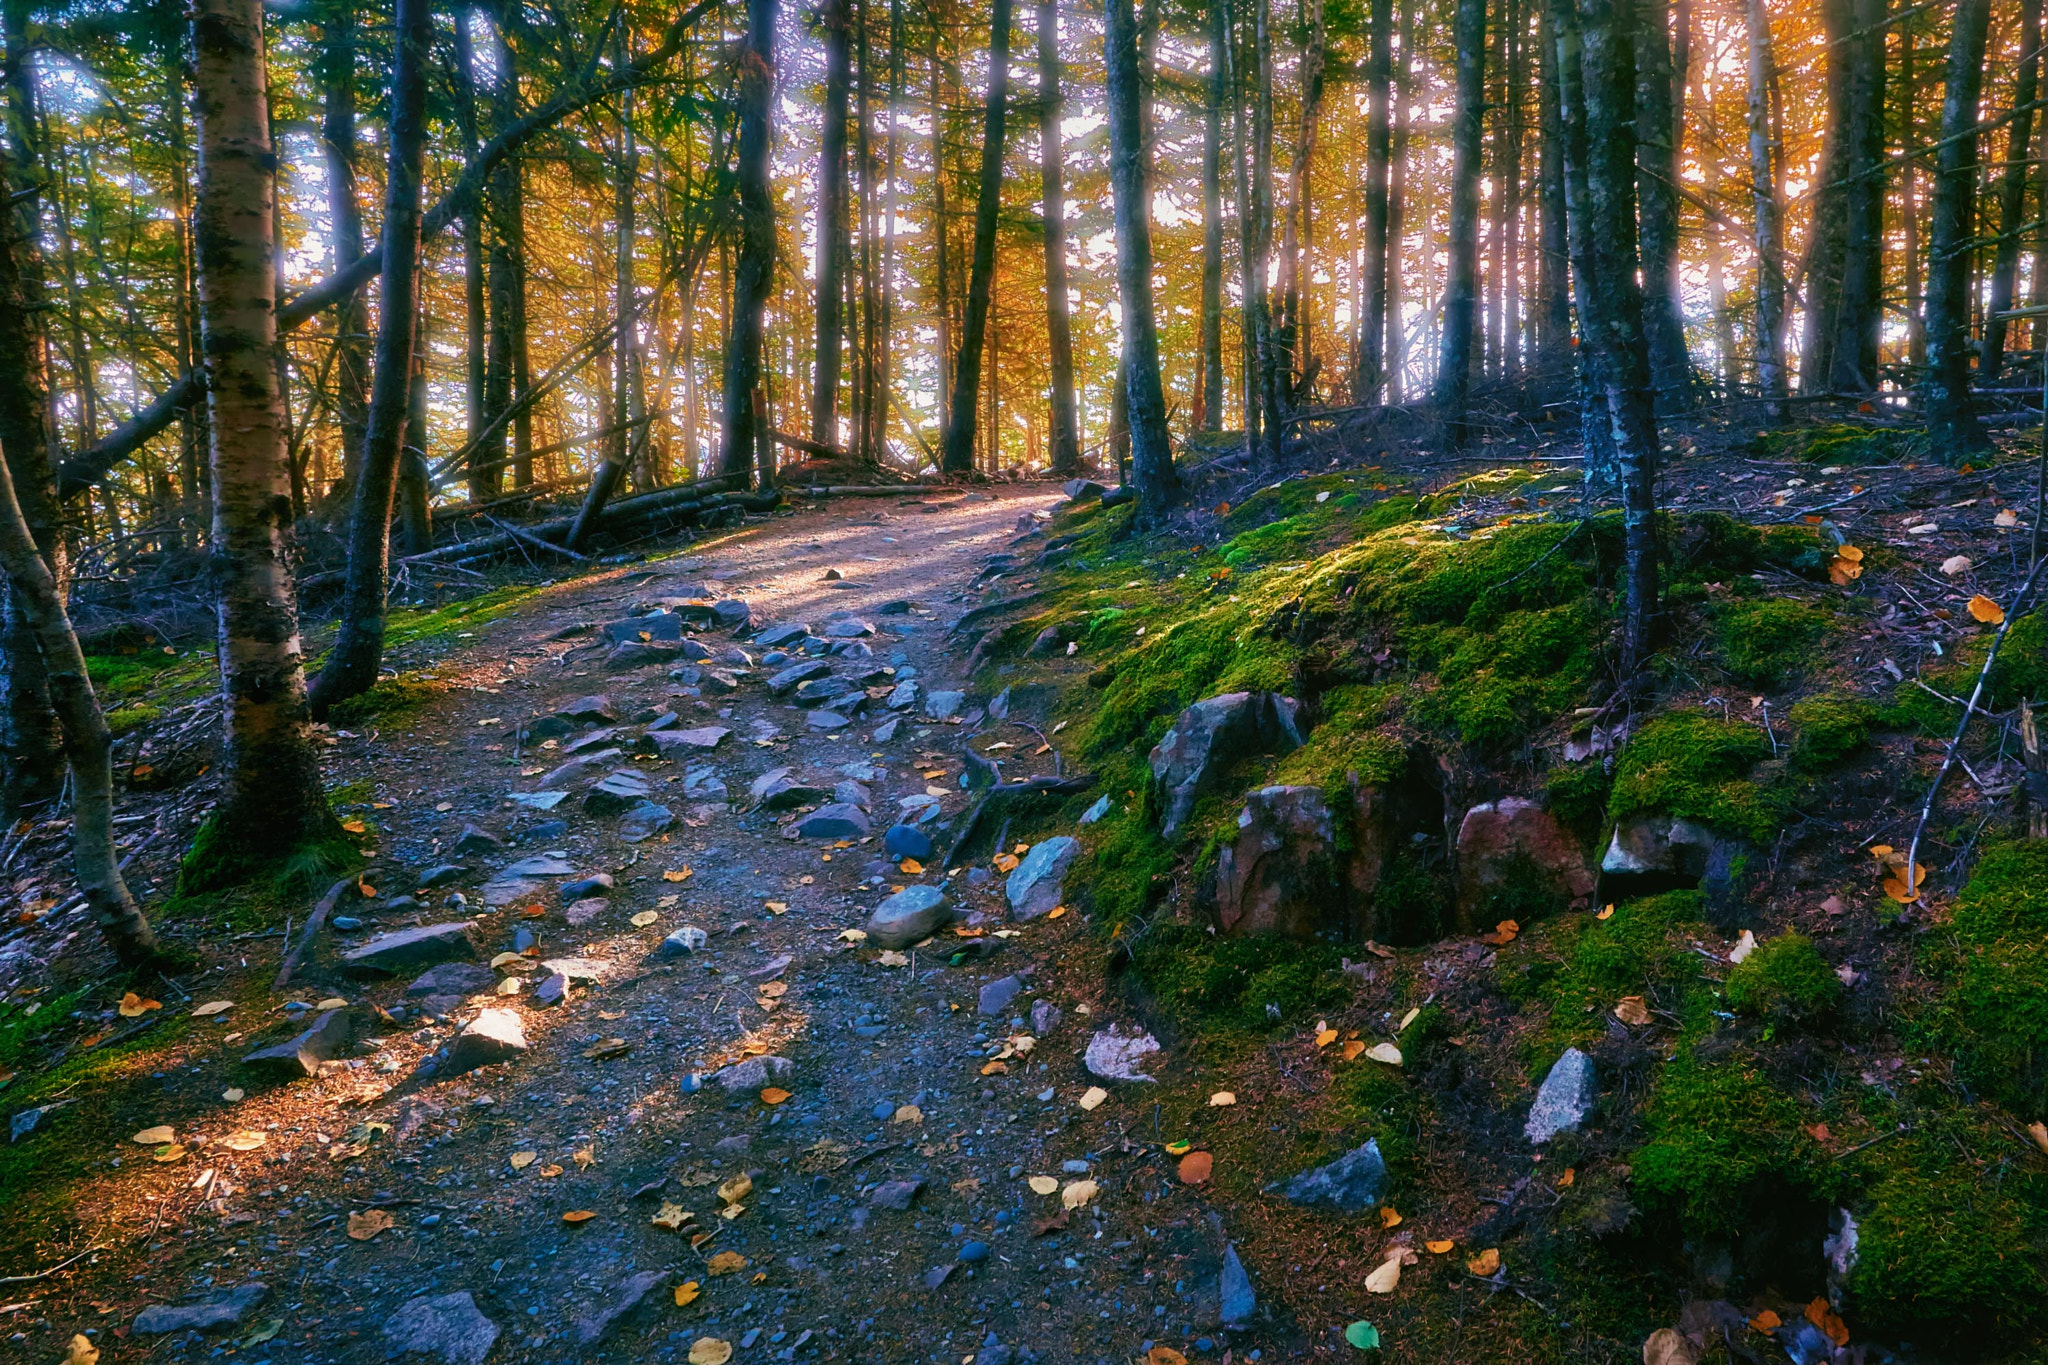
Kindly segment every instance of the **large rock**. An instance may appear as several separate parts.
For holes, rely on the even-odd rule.
[[[1008,876],[1005,889],[1013,917],[1022,920],[1035,918],[1048,912],[1061,903],[1064,876],[1081,849],[1078,841],[1070,836],[1061,835],[1042,841],[1031,848],[1025,857]]]
[[[831,794],[829,790],[798,780],[794,766],[773,768],[756,779],[749,786],[750,798],[762,809],[773,811],[785,810],[826,801]]]
[[[939,722],[950,720],[959,714],[965,702],[966,693],[956,690],[942,690],[929,693],[925,699],[924,713],[927,719]]]
[[[622,841],[629,843],[643,842],[668,830],[674,824],[674,812],[664,805],[645,800],[626,811],[619,824],[618,833]]]
[[[598,694],[575,700],[556,710],[555,715],[568,721],[604,724],[614,722],[618,719],[617,711],[608,695]]]
[[[268,1075],[289,1079],[319,1076],[327,1064],[334,1061],[350,1040],[351,1026],[346,1009],[331,1009],[321,1013],[310,1028],[288,1041],[257,1050],[244,1057],[243,1063]]]
[[[445,1077],[462,1074],[480,1067],[512,1059],[526,1051],[528,1046],[519,1014],[512,1009],[484,1009],[451,1040],[437,1064],[435,1074]]]
[[[793,692],[800,684],[827,675],[830,671],[830,665],[820,658],[797,662],[771,675],[767,680],[767,685],[772,695],[781,696]]]
[[[1504,896],[1514,897],[1516,909],[1525,909],[1532,899],[1577,907],[1587,904],[1595,888],[1595,878],[1579,842],[1539,803],[1519,796],[1472,806],[1463,817],[1457,838],[1458,912],[1461,928],[1489,927],[1499,916],[1492,912]]]
[[[732,733],[729,729],[719,726],[701,727],[660,731],[643,736],[642,749],[658,753],[665,757],[687,757],[693,754],[715,750]]]
[[[442,1295],[410,1298],[386,1319],[382,1328],[389,1359],[411,1354],[436,1356],[446,1365],[484,1365],[501,1332],[497,1325],[479,1310],[469,1292],[458,1292]]]
[[[712,1073],[709,1078],[729,1094],[752,1094],[771,1082],[792,1075],[796,1066],[790,1059],[774,1054],[766,1054],[744,1059]]]
[[[1624,876],[1646,876],[1697,881],[1704,875],[1716,837],[1712,830],[1691,821],[1667,815],[1636,815],[1620,821],[1615,828],[1601,862],[1602,874]]]
[[[786,622],[771,625],[753,637],[754,644],[770,649],[789,645],[808,637],[809,625],[799,622]]]
[[[1597,1070],[1592,1059],[1576,1048],[1568,1048],[1553,1065],[1541,1085],[1525,1124],[1525,1133],[1533,1144],[1547,1143],[1560,1132],[1576,1132],[1590,1114],[1598,1097]]]
[[[497,975],[489,968],[476,962],[450,962],[433,967],[416,978],[406,989],[407,996],[453,995],[465,996],[493,988],[497,982]]]
[[[1304,1206],[1327,1206],[1354,1213],[1375,1207],[1385,1195],[1390,1176],[1374,1138],[1329,1163],[1296,1176],[1285,1184],[1282,1192],[1290,1202]]]
[[[614,645],[602,661],[606,672],[620,673],[675,663],[679,654],[676,645],[665,643],[647,643],[630,641]]]
[[[888,949],[903,949],[927,938],[951,920],[952,911],[942,890],[938,887],[920,884],[910,886],[886,898],[875,910],[865,926],[870,945]]]
[[[680,615],[659,611],[650,615],[611,622],[604,627],[604,632],[613,643],[680,641],[684,633],[684,620]]]
[[[182,1306],[154,1305],[143,1310],[134,1321],[133,1332],[143,1335],[157,1335],[185,1331],[209,1331],[237,1324],[253,1309],[269,1298],[268,1286],[259,1282],[250,1282],[225,1293],[215,1295],[208,1303]]]
[[[1122,1082],[1152,1083],[1155,1079],[1143,1071],[1147,1058],[1161,1052],[1161,1044],[1148,1032],[1136,1026],[1114,1025],[1094,1033],[1083,1052],[1084,1069],[1097,1078]]]
[[[590,814],[600,817],[621,814],[647,800],[652,789],[647,779],[637,772],[622,769],[609,774],[590,788],[584,799],[584,808]]]
[[[1221,1320],[1226,1326],[1244,1325],[1249,1323],[1257,1307],[1256,1296],[1248,1274],[1233,1246],[1227,1244],[1219,1284]]]
[[[1241,757],[1252,754],[1285,754],[1300,746],[1302,739],[1297,719],[1298,705],[1293,699],[1267,692],[1228,693],[1200,701],[1186,709],[1149,757],[1152,774],[1167,803],[1162,833],[1172,836],[1192,811],[1196,800],[1217,775]]]
[[[559,790],[587,776],[593,771],[623,756],[623,750],[615,745],[581,752],[541,777],[539,785],[542,790]]]
[[[387,977],[449,961],[476,959],[477,951],[465,924],[459,922],[420,926],[382,934],[342,956],[341,969],[354,976],[370,978]]]
[[[832,802],[801,818],[795,826],[798,835],[805,838],[830,839],[856,839],[864,837],[871,832],[872,825],[866,812],[856,805],[842,802]]]
[[[673,1277],[673,1271],[642,1271],[628,1278],[588,1315],[577,1322],[577,1336],[579,1343],[586,1346],[594,1344],[607,1335],[616,1323],[643,1303],[654,1290],[666,1284]]]
[[[873,625],[857,617],[851,616],[843,616],[828,620],[822,631],[824,637],[830,639],[854,639],[874,635]]]
[[[1335,818],[1320,788],[1300,786],[1266,786],[1248,794],[1237,818],[1235,837],[1220,847],[1216,868],[1216,910],[1218,930],[1227,935],[1277,935],[1308,940],[1334,928],[1347,929],[1349,918]]]

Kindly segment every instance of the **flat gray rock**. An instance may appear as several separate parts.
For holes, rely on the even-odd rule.
[[[351,1025],[346,1009],[332,1009],[321,1013],[311,1027],[290,1040],[254,1051],[243,1058],[243,1063],[266,1074],[291,1079],[318,1076],[326,1065],[336,1059],[351,1038]]]
[[[545,960],[542,965],[545,972],[563,974],[574,984],[593,984],[600,981],[605,971],[604,964],[590,959],[569,957]]]
[[[608,907],[609,901],[602,897],[591,897],[577,900],[565,908],[564,915],[567,922],[573,926],[582,927],[595,921]]]
[[[144,1336],[186,1331],[209,1331],[237,1324],[253,1309],[269,1297],[268,1286],[259,1282],[250,1282],[202,1304],[181,1306],[155,1305],[143,1310],[134,1321],[133,1331]]]
[[[619,770],[608,775],[589,789],[584,798],[584,809],[594,816],[609,816],[623,813],[644,801],[650,795],[651,787],[646,778],[630,770]]]
[[[524,878],[548,876],[569,876],[576,871],[575,865],[560,857],[545,854],[519,860],[500,870],[495,876],[501,878]]]
[[[710,751],[717,748],[732,732],[728,729],[719,725],[662,731],[646,736],[652,743],[655,751],[665,756]]]
[[[594,771],[622,757],[624,751],[615,745],[579,753],[542,777],[538,785],[545,790],[563,789],[584,778]]]
[[[1374,1138],[1326,1165],[1301,1173],[1286,1183],[1282,1192],[1290,1202],[1304,1206],[1328,1206],[1347,1212],[1357,1212],[1375,1207],[1384,1196],[1389,1182],[1389,1174]]]
[[[920,884],[909,886],[885,899],[872,914],[865,927],[869,945],[887,949],[903,949],[927,938],[951,920],[952,913],[942,889],[934,886]]]
[[[674,813],[669,807],[650,801],[643,801],[625,812],[621,819],[618,831],[621,840],[630,843],[642,842],[667,831],[674,823]]]
[[[434,1073],[443,1077],[462,1074],[480,1067],[513,1059],[528,1049],[520,1017],[514,1010],[494,1008],[484,1010],[460,1031],[448,1045]]]
[[[784,810],[825,801],[831,794],[827,789],[801,781],[795,775],[798,769],[788,766],[768,770],[750,784],[749,795],[760,808],[772,811]]]
[[[824,660],[804,660],[784,668],[769,677],[766,683],[771,693],[778,696],[788,694],[805,682],[827,675],[831,668]]]
[[[1105,1080],[1148,1083],[1155,1079],[1141,1070],[1146,1058],[1161,1052],[1161,1045],[1150,1033],[1136,1026],[1112,1025],[1092,1035],[1084,1053],[1084,1066],[1090,1074]]]
[[[609,695],[597,694],[574,700],[556,711],[556,715],[566,720],[579,722],[612,723],[619,718]]]
[[[458,864],[441,864],[427,869],[421,873],[416,883],[417,890],[428,890],[458,880],[470,870],[466,867]]]
[[[465,923],[445,923],[404,929],[380,935],[341,957],[342,971],[360,977],[384,977],[453,960],[474,960],[478,954]]]
[[[577,1322],[577,1339],[583,1345],[594,1344],[608,1334],[616,1323],[639,1306],[656,1289],[666,1284],[673,1277],[670,1271],[644,1271],[632,1276],[621,1284],[590,1314]]]
[[[867,813],[856,805],[834,801],[801,818],[795,827],[800,837],[819,839],[857,839],[870,834],[872,826]]]
[[[673,663],[678,653],[676,646],[665,642],[626,642],[615,645],[604,657],[603,666],[607,672],[621,673]]]
[[[1533,1144],[1547,1143],[1560,1132],[1576,1131],[1590,1115],[1598,1096],[1597,1067],[1591,1058],[1576,1048],[1567,1048],[1550,1069],[1540,1087],[1525,1124],[1526,1135]]]
[[[809,634],[808,624],[799,622],[786,622],[771,625],[753,637],[753,643],[764,648],[774,648],[788,645],[804,638]]]
[[[479,1310],[469,1292],[460,1292],[409,1299],[385,1320],[382,1330],[389,1359],[407,1355],[436,1355],[446,1365],[483,1365],[500,1335],[500,1328]]]
[[[874,635],[873,625],[857,617],[847,616],[829,620],[823,628],[823,635],[829,639],[854,639]]]
[[[871,1207],[897,1211],[907,1211],[926,1183],[920,1179],[899,1179],[882,1182],[871,1191],[868,1202]]]
[[[482,964],[471,962],[449,962],[434,967],[423,973],[408,986],[405,993],[409,996],[452,995],[467,995],[495,987],[497,980],[496,973]]]
[[[479,895],[485,907],[494,909],[529,901],[544,894],[548,889],[545,883],[536,880],[513,878],[508,879],[500,878],[486,882],[479,890]]]
[[[1248,1322],[1255,1312],[1257,1304],[1255,1293],[1248,1274],[1235,1251],[1234,1245],[1227,1245],[1220,1280],[1221,1321],[1227,1326]]]
[[[1042,841],[1032,847],[1017,867],[1009,874],[1005,888],[1012,915],[1021,920],[1033,919],[1057,907],[1061,902],[1064,876],[1081,849],[1078,841],[1070,836],[1060,835]]]
[[[896,684],[884,704],[890,710],[907,710],[915,705],[921,690],[919,683],[912,678]]]
[[[828,709],[812,710],[806,717],[806,726],[812,729],[828,731],[841,729],[852,723],[850,717],[838,710]]]
[[[942,722],[957,716],[964,704],[966,695],[962,690],[931,691],[925,698],[924,713],[928,719]]]
[[[978,996],[978,1013],[985,1016],[1001,1015],[1025,988],[1025,983],[1021,977],[1009,975],[990,982],[982,987]]]

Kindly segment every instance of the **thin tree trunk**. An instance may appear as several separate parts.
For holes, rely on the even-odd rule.
[[[1462,445],[1466,440],[1478,287],[1479,180],[1485,95],[1484,79],[1486,0],[1457,0],[1455,15],[1456,103],[1453,116],[1448,261],[1436,403],[1450,445]]]
[[[2013,307],[2025,222],[2025,193],[2033,163],[2031,159],[2034,116],[2031,107],[2039,86],[2042,0],[2022,0],[2020,45],[2023,57],[2015,82],[2013,96],[2014,117],[2010,125],[2005,164],[1999,188],[1998,239],[1979,368],[1987,383],[1998,382],[2003,368],[2009,320],[2000,315]]]
[[[324,8],[320,72],[322,88],[321,138],[326,182],[331,266],[336,273],[354,264],[363,255],[363,231],[357,181],[357,140],[355,98],[356,42],[353,5],[337,3]],[[336,401],[342,459],[341,479],[333,493],[344,496],[355,486],[367,423],[370,381],[368,311],[359,293],[352,293],[338,304],[334,312]]]
[[[1107,0],[1105,34],[1110,161],[1123,341],[1123,368],[1131,446],[1131,480],[1138,489],[1137,523],[1149,526],[1161,525],[1184,495],[1173,461],[1160,376],[1153,290],[1148,181],[1145,164],[1136,27],[1130,0]]]
[[[1209,67],[1203,125],[1203,259],[1201,289],[1199,372],[1192,426],[1209,433],[1221,430],[1225,388],[1222,358],[1222,286],[1224,269],[1222,171],[1223,105],[1227,93],[1225,51],[1230,39],[1225,0],[1208,0]],[[1041,16],[1053,8],[1049,0],[1041,0]]]
[[[492,437],[471,451],[468,480],[470,501],[480,502],[497,496],[502,490],[510,434],[515,455],[523,446],[499,418],[524,392],[525,385],[518,372],[524,327],[524,176],[518,159],[508,157],[492,175],[487,193],[485,219],[490,229],[488,294],[490,311],[483,418]],[[501,131],[519,118],[518,72],[510,40],[511,8],[507,0],[496,0],[492,26],[494,46],[493,124]],[[515,463],[513,483],[522,487],[532,482],[531,464]]]
[[[1048,351],[1048,433],[1052,474],[1065,478],[1079,473],[1081,465],[1076,410],[1065,222],[1064,159],[1062,141],[1063,105],[1057,5],[1051,0],[1038,0],[1036,33],[1040,103],[1039,116],[1044,234],[1044,264]]]
[[[1804,329],[1800,345],[1799,378],[1801,391],[1811,394],[1828,392],[1834,369],[1834,347],[1841,328],[1840,310],[1846,233],[1846,203],[1848,168],[1851,158],[1846,145],[1852,116],[1850,106],[1854,81],[1853,0],[1820,0],[1820,17],[1826,41],[1826,113],[1821,155],[1817,169],[1806,247],[1800,271]]]
[[[424,159],[426,66],[432,49],[431,0],[397,0],[384,219],[380,317],[368,426],[348,534],[348,563],[339,634],[309,695],[312,716],[322,720],[334,704],[374,687],[382,659],[388,589],[389,534],[409,404],[419,306],[419,262],[422,172]]]
[[[1273,245],[1274,197],[1273,170],[1274,128],[1273,104],[1274,76],[1271,27],[1271,0],[1254,0],[1255,101],[1253,108],[1253,191],[1255,206],[1255,277],[1259,371],[1260,430],[1268,458],[1276,463],[1282,456],[1283,434],[1282,392],[1286,374],[1285,357],[1279,344],[1269,285],[1269,267]]]
[[[878,411],[873,420],[878,434],[877,457],[886,451],[889,411],[893,403],[893,327],[895,309],[898,191],[900,169],[899,114],[904,94],[905,66],[902,0],[890,0],[890,67],[885,161],[886,165],[885,222],[879,292],[879,323],[877,331],[874,386]]]
[[[946,196],[947,164],[945,148],[947,113],[943,98],[940,24],[933,25],[930,55],[930,96],[931,156],[933,183],[934,322],[936,333],[936,396],[941,433],[951,430],[952,371],[954,355],[951,319],[951,233]]]
[[[407,421],[398,482],[399,541],[403,555],[424,553],[434,547],[428,457],[428,387],[425,364],[429,348],[429,319],[423,311],[416,329],[408,390]]]
[[[1402,264],[1405,230],[1413,68],[1415,0],[1400,0],[1399,25],[1400,59],[1395,69],[1393,91],[1393,127],[1391,136],[1387,243],[1388,251],[1385,358],[1383,367],[1387,402],[1397,404],[1406,398],[1405,368],[1409,352],[1404,321]]]
[[[1296,378],[1305,367],[1307,350],[1302,303],[1302,256],[1310,189],[1309,176],[1316,140],[1324,79],[1325,31],[1322,0],[1307,0],[1308,38],[1301,54],[1299,75],[1301,86],[1300,123],[1290,168],[1288,202],[1283,224],[1278,276],[1281,310],[1275,325],[1278,377],[1284,397],[1283,410],[1291,407]]]
[[[646,406],[642,321],[636,278],[637,240],[635,195],[637,190],[640,157],[634,123],[634,92],[627,91],[620,98],[621,120],[619,157],[614,184],[614,233],[615,305],[618,324],[614,394],[615,420],[633,424],[622,430],[610,453],[622,472],[629,472],[640,491],[651,490],[659,481],[651,462],[651,425],[644,421]],[[624,27],[620,27],[617,63],[623,67],[629,57]]]
[[[967,301],[953,382],[953,393],[942,453],[942,468],[949,473],[973,473],[977,417],[977,404],[995,258],[995,231],[1001,195],[1010,34],[1011,0],[993,0],[989,54],[989,79]]]
[[[1390,249],[1389,232],[1393,30],[1393,0],[1369,0],[1369,51],[1366,77],[1368,106],[1364,194],[1363,303],[1351,397],[1356,404],[1377,402],[1384,391],[1387,324],[1387,281]]]
[[[482,433],[486,417],[487,356],[489,327],[484,254],[484,200],[480,195],[463,213],[462,224],[465,318],[465,442],[474,442]],[[470,29],[471,11],[465,4],[454,9],[455,44],[453,77],[457,126],[465,161],[474,157],[478,139],[473,42]]]
[[[1905,290],[1906,357],[1909,365],[1916,374],[1924,370],[1926,359],[1923,301],[1918,174],[1918,158],[1909,157],[1904,162],[1900,194],[1900,234]],[[1916,68],[1916,49],[1913,25],[1900,25],[1900,69],[1902,146],[1919,147],[1919,78]],[[2043,278],[2038,266],[2034,274],[2037,283]]]
[[[851,30],[848,0],[826,0],[818,12],[826,56],[818,173],[817,224],[816,352],[810,416],[811,440],[822,445],[838,445],[838,400],[843,341],[844,266],[846,261],[847,177],[847,127],[851,80]]]
[[[1234,33],[1225,56],[1233,62],[1229,75],[1232,92],[1235,141],[1233,155],[1237,204],[1241,316],[1240,333],[1241,406],[1246,455],[1264,448],[1262,434],[1265,391],[1263,357],[1263,267],[1257,243],[1259,230],[1257,201],[1251,188],[1253,148],[1256,132],[1247,110],[1248,96],[1236,62],[1239,40]],[[1222,0],[1229,11],[1235,0]],[[1251,0],[1253,4],[1264,5],[1268,0]]]
[[[1556,67],[1557,54],[1551,6],[1546,4],[1539,18],[1539,120],[1541,141],[1538,168],[1541,244],[1540,294],[1538,334],[1545,367],[1561,366],[1571,341],[1571,324],[1566,201]]]
[[[1773,44],[1764,0],[1746,0],[1747,85],[1746,90],[1747,131],[1757,277],[1755,283],[1757,317],[1755,366],[1765,422],[1776,423],[1785,420],[1788,391],[1784,349],[1784,310],[1786,287],[1783,264],[1782,223],[1773,150],[1770,91],[1775,79]]]
[[[1674,89],[1669,32],[1669,12],[1666,0],[1637,0],[1635,104],[1644,321],[1648,344],[1651,379],[1660,412],[1677,412],[1689,407],[1690,370],[1681,311],[1681,286],[1678,274],[1678,148],[1674,138]]]
[[[1844,103],[1842,214],[1843,251],[1836,333],[1831,349],[1828,387],[1836,391],[1869,392],[1877,389],[1879,353],[1883,319],[1883,278],[1885,178],[1885,0],[1847,0],[1852,33],[1844,44],[1847,93]],[[2032,0],[2038,25],[2039,0]]]
[[[195,892],[275,865],[279,854],[332,837],[333,830],[309,729],[295,593],[283,509],[288,505],[287,446],[270,353],[277,327],[271,210],[276,161],[268,126],[263,21],[259,0],[195,0],[192,23],[199,151],[195,232],[214,497],[213,554],[219,606],[219,653],[227,719],[226,790],[220,806],[187,855],[182,884]]]
[[[1926,307],[1929,371],[1925,402],[1927,426],[1938,457],[1959,463],[1989,448],[1990,442],[1971,402],[1969,365],[1970,284],[1977,178],[1977,125],[1990,0],[1957,0],[1948,57],[1929,246]]]
[[[748,27],[739,56],[739,127],[736,174],[739,208],[739,248],[733,278],[730,322],[725,355],[721,473],[738,474],[756,466],[757,425],[766,419],[765,409],[757,414],[755,400],[761,381],[765,304],[772,285],[775,247],[775,218],[769,171],[777,0],[748,0]]]

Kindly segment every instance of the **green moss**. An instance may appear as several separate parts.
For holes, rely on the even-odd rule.
[[[1696,714],[1679,713],[1659,717],[1645,724],[1620,753],[1609,814],[1616,819],[1647,812],[1670,814],[1765,843],[1781,815],[1782,799],[1778,792],[1743,780],[1754,766],[1770,756],[1769,740],[1759,728]]]
[[[104,717],[111,734],[119,735],[161,719],[164,713],[160,708],[144,703],[136,703],[108,711]]]
[[[1278,784],[1319,787],[1334,806],[1348,802],[1351,775],[1364,784],[1384,784],[1398,780],[1407,768],[1406,748],[1397,737],[1379,728],[1391,718],[1396,708],[1391,686],[1348,684],[1330,690],[1319,699],[1320,720],[1310,732],[1303,746],[1281,760],[1272,779]]]
[[[1183,1025],[1195,1032],[1216,1035],[1259,1035],[1282,1023],[1298,1026],[1304,1016],[1340,1003],[1347,996],[1338,971],[1341,955],[1333,946],[1269,937],[1224,937],[1190,925],[1166,922],[1155,924],[1133,944],[1132,965],[1147,988]],[[1277,1021],[1267,1007],[1277,1007]]]
[[[0,1070],[18,1071],[26,1055],[40,1045],[47,1036],[68,1025],[70,1014],[81,1007],[87,998],[85,988],[72,988],[50,996],[12,999],[0,1007]]]
[[[1419,721],[1455,732],[1467,744],[1483,749],[1500,749],[1524,740],[1536,728],[1584,700],[1592,679],[1595,629],[1583,602],[1558,607],[1509,613],[1490,631],[1444,629],[1417,653],[1418,661],[1434,668],[1439,686],[1417,697],[1413,710]]]
[[[1600,762],[1585,761],[1562,764],[1545,773],[1545,805],[1557,819],[1575,833],[1588,840],[1597,839],[1614,782]]]
[[[1427,1105],[1403,1070],[1372,1064],[1356,1064],[1338,1069],[1332,1087],[1335,1106],[1333,1116],[1343,1129],[1342,1144],[1346,1151],[1370,1139],[1375,1140],[1394,1180],[1405,1185],[1417,1176],[1421,1162],[1420,1138],[1425,1126]]]
[[[509,615],[545,590],[541,585],[510,585],[426,610],[394,609],[387,618],[386,650],[395,650],[405,646],[459,635]]]
[[[1644,1113],[1648,1139],[1631,1159],[1635,1190],[1647,1208],[1673,1213],[1692,1235],[1725,1235],[1739,1232],[1749,1221],[1758,1201],[1776,1190],[1803,1189],[1811,1183],[1812,1148],[1798,1127],[1800,1107],[1751,1068],[1736,1062],[1705,1063],[1686,1050],[1661,1070]]]
[[[1534,1044],[1533,1063],[1545,1067],[1565,1047],[1598,1038],[1605,1031],[1607,1014],[1622,996],[1681,993],[1701,979],[1696,956],[1689,950],[1690,931],[1699,918],[1700,894],[1693,891],[1676,891],[1622,903],[1606,921],[1583,916],[1549,922],[1526,937],[1530,950],[1500,969],[1503,988],[1520,999],[1547,1007],[1550,1022]]]
[[[1830,615],[1817,606],[1778,598],[1726,605],[1715,613],[1713,628],[1717,651],[1726,669],[1740,682],[1762,688],[1774,688],[1816,661],[1814,651],[1827,633]]]
[[[1234,604],[1224,603],[1147,637],[1115,662],[1112,679],[1085,740],[1086,749],[1097,754],[1139,743],[1148,748],[1181,711],[1203,697],[1236,690],[1291,690],[1297,651],[1264,630]]]
[[[1798,459],[1821,465],[1862,466],[1898,463],[1913,457],[1921,448],[1921,438],[1912,433],[1886,427],[1870,427],[1847,422],[1788,427],[1759,432],[1751,442],[1752,451],[1762,456]]]
[[[1805,935],[1790,932],[1761,942],[1728,976],[1725,993],[1736,1011],[1750,1017],[1781,1023],[1811,1020],[1828,1014],[1840,1000],[1842,983]]]
[[[1992,1180],[1978,1163],[1965,1159],[1967,1134],[1919,1131],[1904,1135],[1870,1153],[1880,1172],[1859,1209],[1857,1259],[1848,1284],[1849,1308],[1864,1329],[1971,1356],[1993,1353],[2042,1330],[2048,1319],[2040,1259],[2042,1208],[2030,1208],[2014,1194],[2018,1179]]]
[[[293,904],[321,891],[344,872],[362,862],[361,850],[342,836],[337,823],[333,837],[281,852],[275,849],[232,846],[222,834],[216,818],[209,818],[195,835],[180,865],[176,903],[251,884],[259,887],[259,899],[273,898]],[[174,915],[190,914],[189,910],[174,910]]]
[[[86,659],[88,677],[104,703],[141,695],[149,690],[166,671],[177,668],[181,661],[177,656],[158,648],[122,654],[89,655]]]
[[[1988,709],[2006,710],[2023,700],[2036,701],[2048,696],[2048,614],[2036,612],[2016,619],[2007,632],[1987,681]],[[1979,667],[1990,637],[1988,633],[1976,655]],[[1959,695],[1967,693],[1968,684],[1963,684]]]
[[[2048,1117],[2048,958],[2048,842],[2016,841],[1991,846],[1982,854],[1950,920],[1956,948],[1940,1024],[1971,1081],[2031,1119]]]
[[[421,707],[442,694],[443,686],[416,674],[403,674],[396,677],[382,679],[367,691],[335,703],[329,710],[330,723],[341,726],[358,725],[374,720],[397,720],[416,713]]]
[[[1801,701],[1792,707],[1789,714],[1794,728],[1790,760],[1793,771],[1810,775],[1834,768],[1860,751],[1867,744],[1871,731],[1890,720],[1888,710],[1866,699],[1836,696],[1820,696]]]

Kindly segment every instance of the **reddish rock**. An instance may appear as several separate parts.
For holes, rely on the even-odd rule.
[[[1273,934],[1305,940],[1334,930],[1348,935],[1350,928],[1349,902],[1339,864],[1335,820],[1320,788],[1303,786],[1266,786],[1248,794],[1237,820],[1237,836],[1219,850],[1216,877],[1217,926],[1222,933],[1233,935]]]
[[[1595,876],[1578,841],[1542,805],[1522,797],[1508,797],[1470,807],[1461,824],[1457,839],[1457,907],[1461,928],[1489,927],[1489,906],[1496,894],[1504,891],[1553,897],[1562,905],[1585,905],[1595,889]]]

